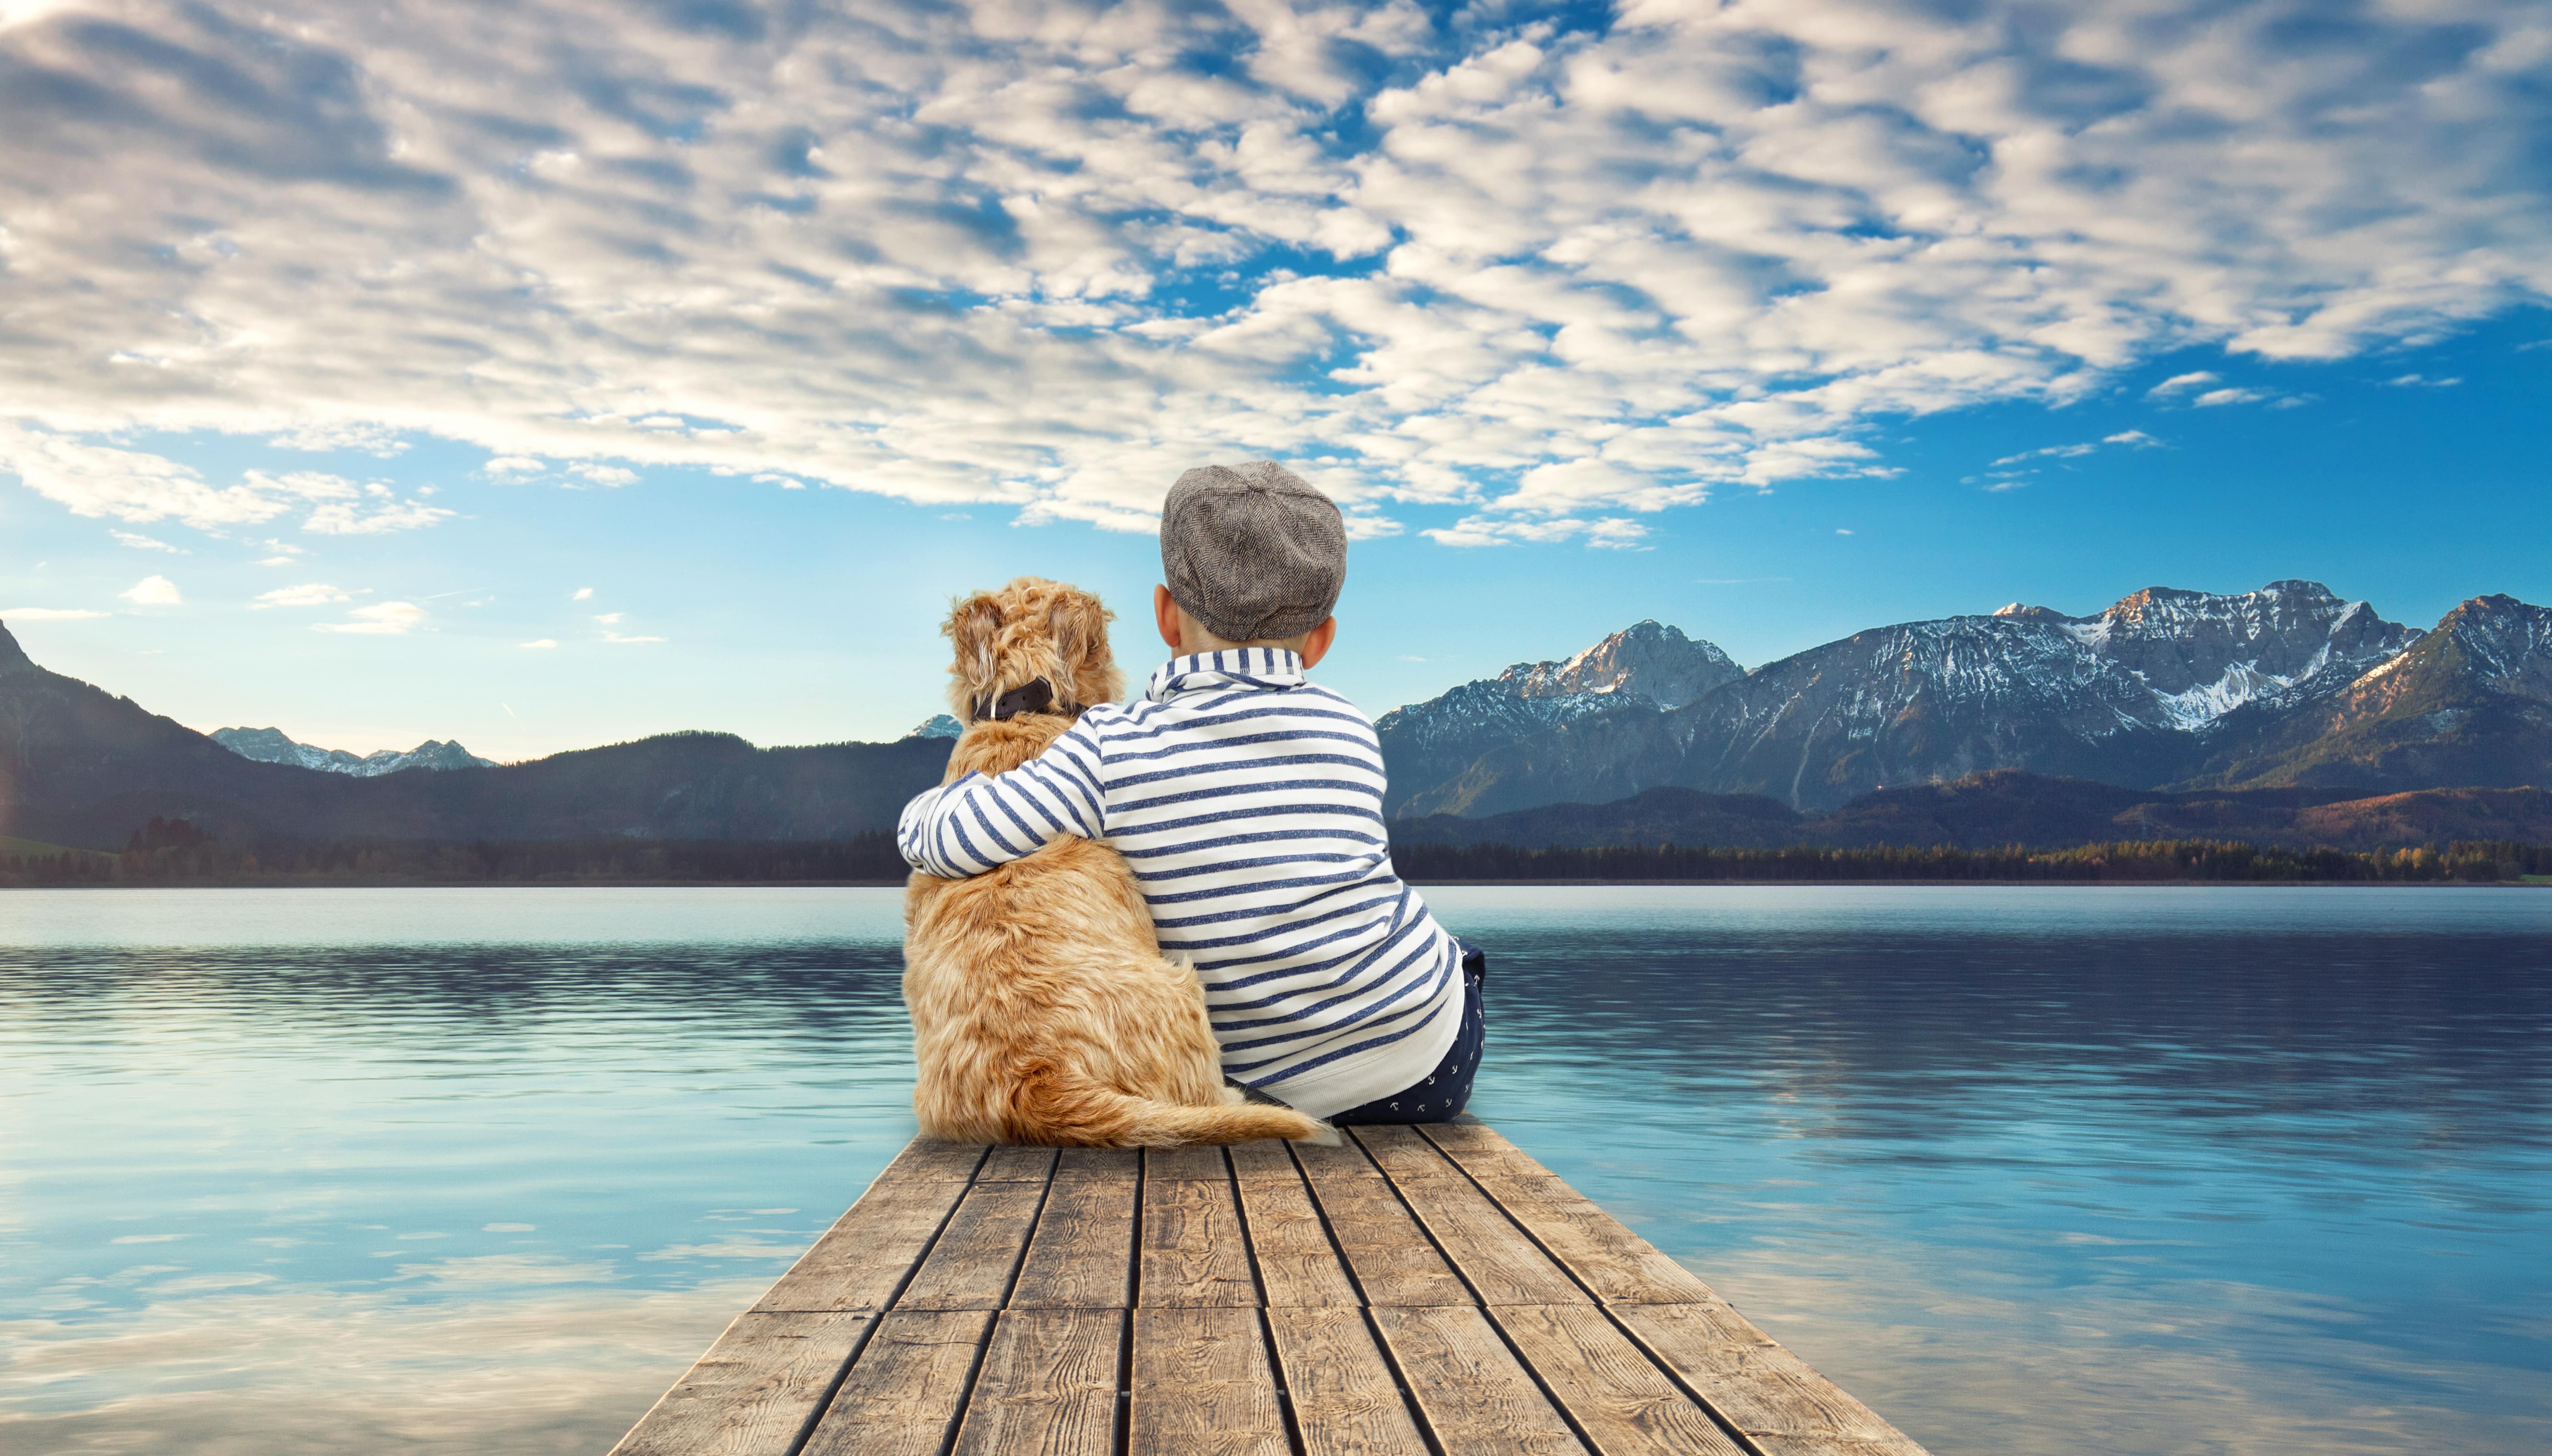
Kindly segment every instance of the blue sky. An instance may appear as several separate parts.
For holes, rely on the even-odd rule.
[[[1128,612],[1118,651],[1140,672],[1158,497],[1187,464],[1278,457],[1334,492],[1357,525],[1340,644],[1322,676],[1376,711],[1655,616],[1757,664],[1871,625],[2029,601],[2085,613],[2146,584],[2236,590],[2305,575],[2418,625],[2480,591],[2552,601],[2544,427],[2552,348],[2552,33],[2538,5],[1933,7],[1801,0],[1776,6],[854,5],[233,6],[0,0],[0,615],[39,660],[203,728],[248,723],[357,752],[449,736],[502,759],[697,726],[780,744],[897,736],[936,706],[946,599],[1024,571],[1081,581]]]

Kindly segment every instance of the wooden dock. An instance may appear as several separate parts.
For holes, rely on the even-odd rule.
[[[1483,1123],[1360,1129],[1340,1148],[1266,1143],[1146,1153],[914,1143],[615,1447],[613,1456],[833,1456],[843,1453],[1079,1456],[1544,1453],[1752,1452],[1759,1456],[1922,1456],[1922,1448],[1770,1340],[1693,1277]]]

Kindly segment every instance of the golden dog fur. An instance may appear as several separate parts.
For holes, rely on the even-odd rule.
[[[1165,1147],[1277,1138],[1335,1140],[1328,1125],[1291,1108],[1250,1102],[1223,1083],[1219,1052],[1196,975],[1161,956],[1147,907],[1129,868],[1114,849],[1066,834],[1034,853],[975,878],[949,881],[916,872],[907,883],[904,990],[916,1039],[915,1110],[923,1133],[958,1141],[1110,1147]],[[1002,589],[962,599],[943,630],[955,646],[950,701],[966,728],[951,753],[947,780],[971,771],[993,776],[1029,761],[1070,727],[1082,708],[1117,697],[1122,681],[1107,644],[1108,613],[1093,595],[1060,583],[1022,576]],[[1054,710],[974,722],[974,703],[1042,677],[1053,687]]]

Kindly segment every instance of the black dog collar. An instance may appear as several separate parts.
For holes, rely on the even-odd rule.
[[[1055,700],[1049,679],[1039,677],[1001,695],[998,699],[990,697],[976,698],[973,703],[975,721],[1004,719],[1023,713],[1047,711]]]

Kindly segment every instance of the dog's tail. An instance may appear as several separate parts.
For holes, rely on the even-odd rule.
[[[1196,1144],[1232,1144],[1271,1138],[1336,1144],[1340,1135],[1327,1123],[1295,1109],[1276,1104],[1239,1101],[1215,1105],[1189,1105],[1136,1096],[1085,1082],[1050,1077],[1029,1079],[1016,1109],[1030,1126],[1019,1129],[1036,1141],[1085,1146],[1165,1148]]]

